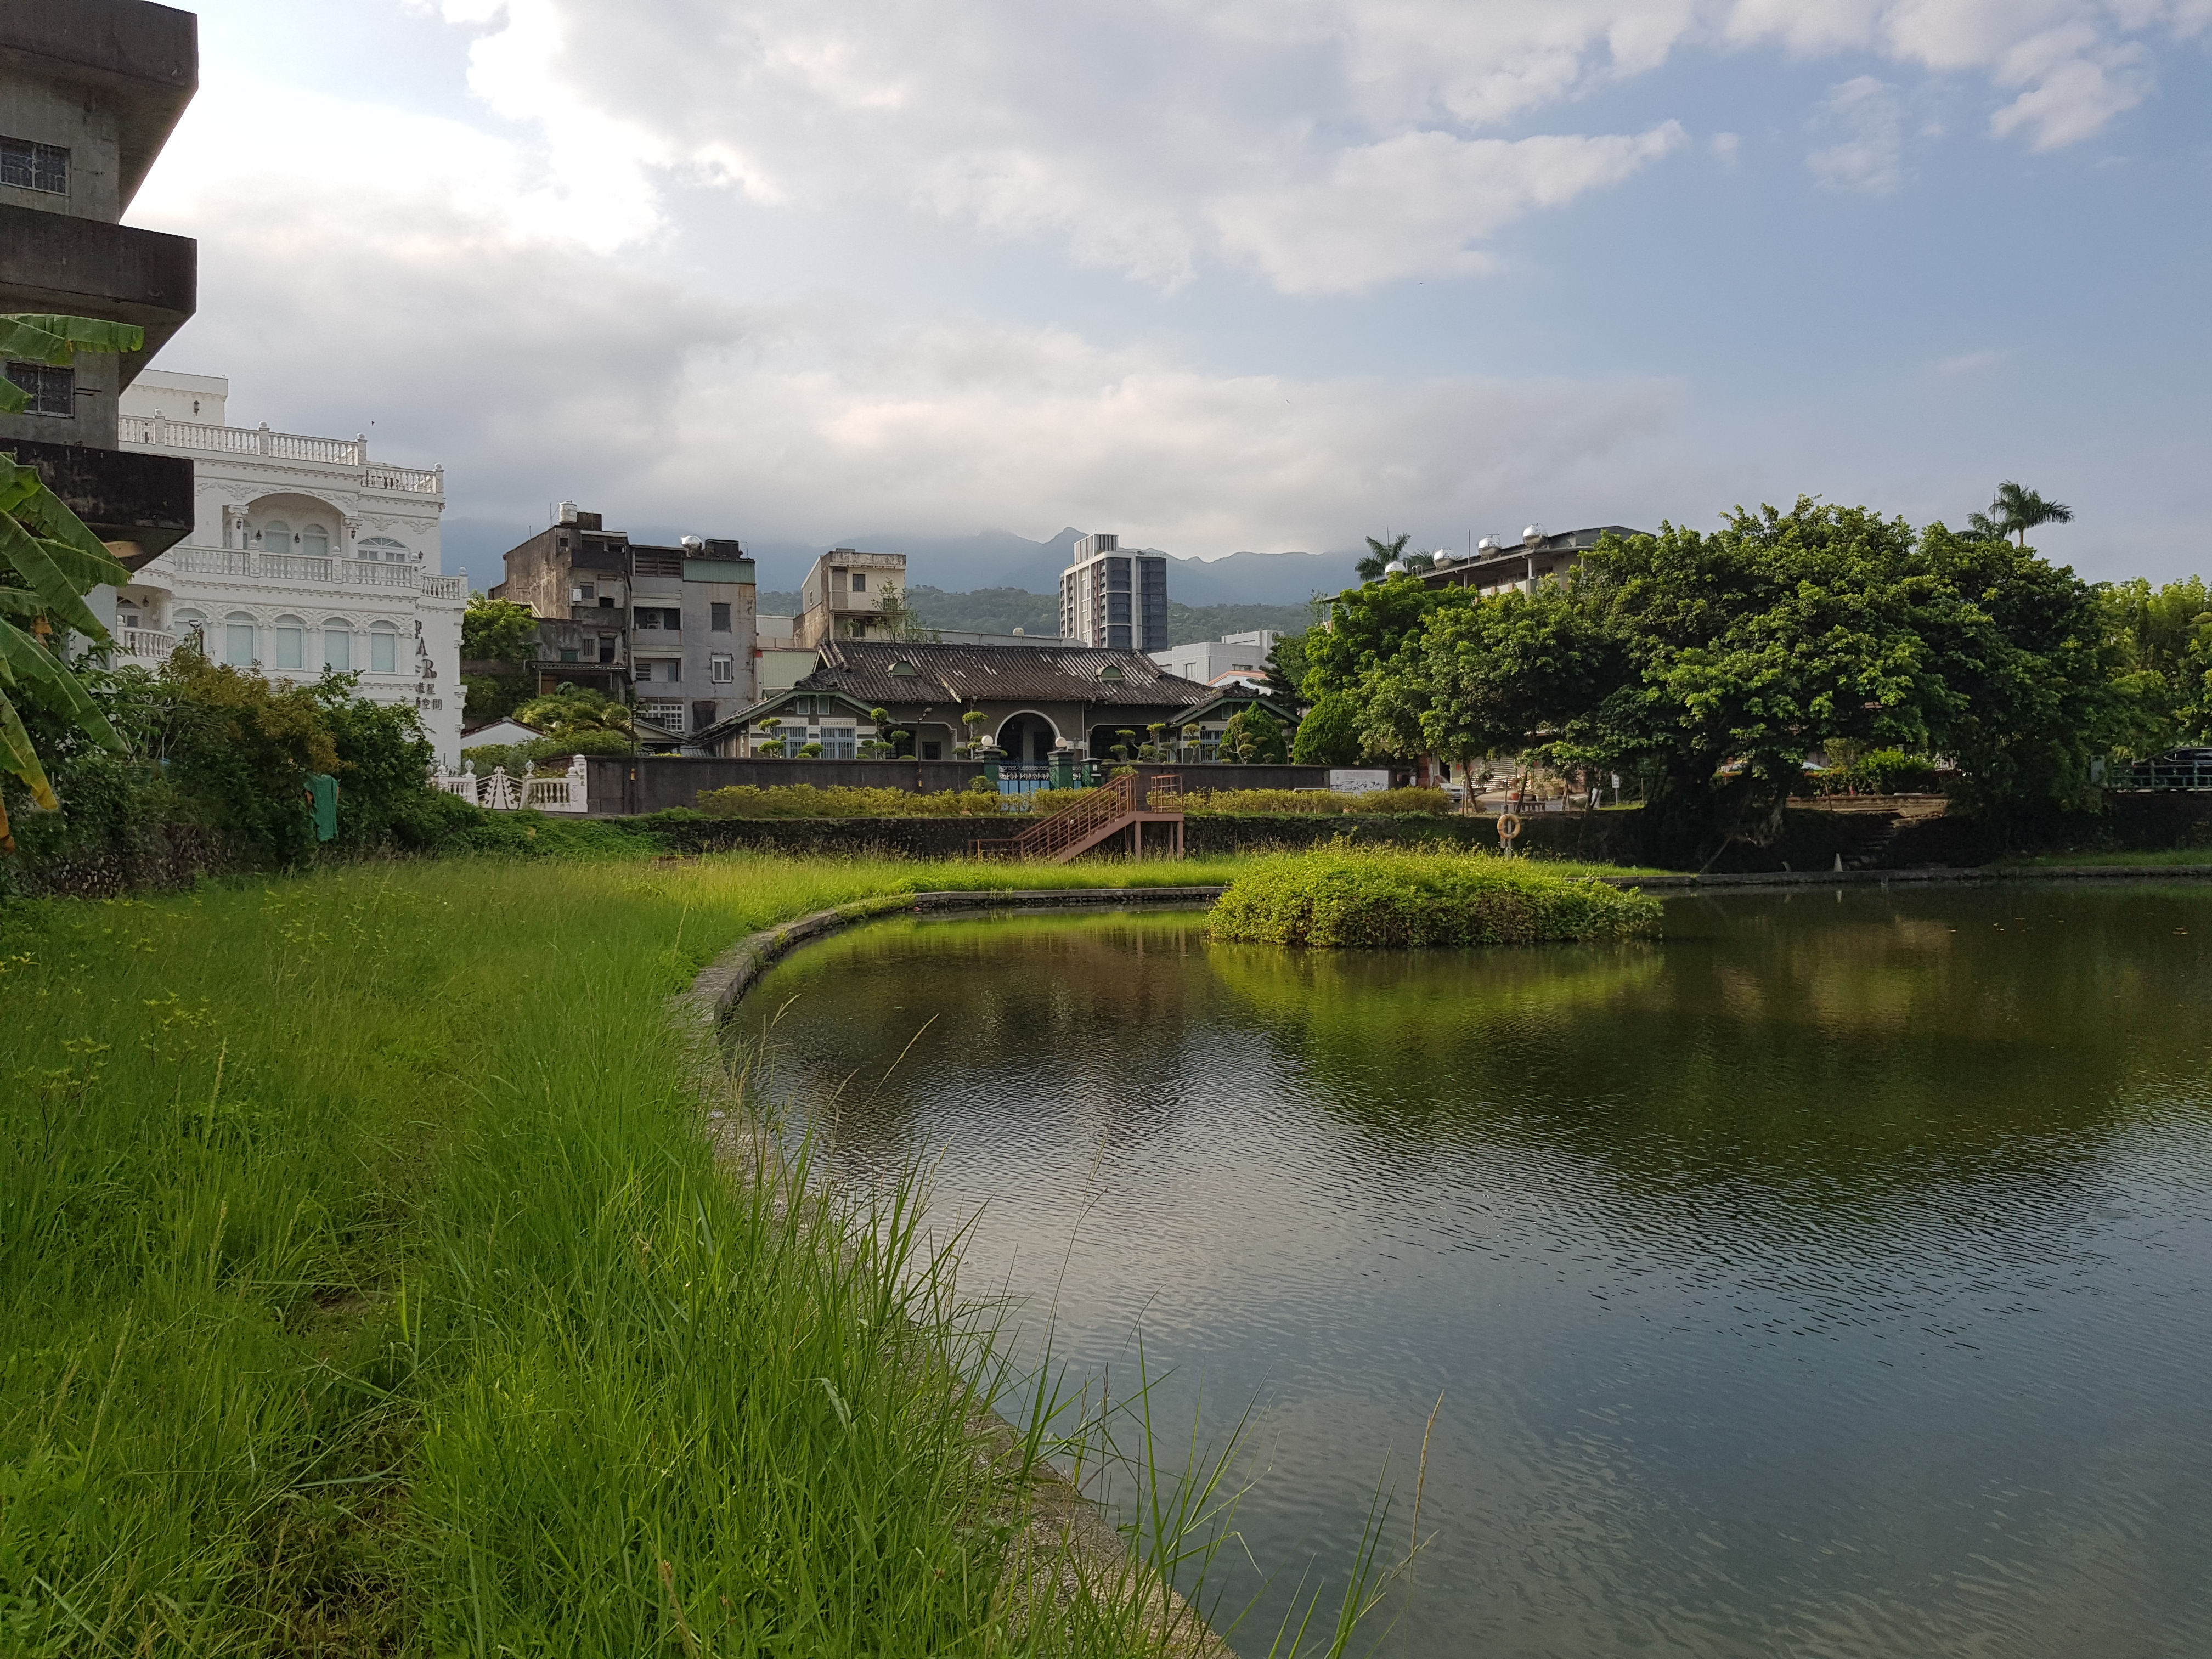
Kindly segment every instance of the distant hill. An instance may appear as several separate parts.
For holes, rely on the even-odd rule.
[[[964,538],[923,538],[890,533],[854,536],[838,544],[866,550],[905,553],[915,592],[927,586],[950,593],[1007,589],[1054,596],[1079,532],[1071,527],[1041,543],[1004,531],[988,531]],[[1334,592],[1355,583],[1354,554],[1263,553],[1243,550],[1212,561],[1170,557],[1170,600],[1198,606],[1242,605],[1304,606],[1315,592]],[[795,587],[823,546],[747,539],[764,587]]]
[[[927,589],[972,595],[1005,591],[1054,597],[1079,532],[1070,526],[1042,543],[999,529],[951,538],[890,533],[852,536],[836,544],[866,550],[905,553],[916,594]],[[1301,610],[1316,592],[1334,592],[1355,583],[1354,553],[1239,552],[1209,561],[1169,556],[1169,592],[1171,603],[1199,607],[1297,607]],[[501,554],[537,532],[522,523],[448,516],[442,527],[445,571],[467,570],[472,587],[485,589],[504,579]],[[757,566],[764,611],[796,610],[795,588],[826,546],[744,537]],[[673,544],[687,532],[684,527],[617,521],[609,527],[627,530],[634,541],[651,544]],[[1273,621],[1254,621],[1229,628],[1278,626]],[[735,526],[719,526],[697,533],[731,534]],[[946,622],[939,626],[981,626]]]
[[[1058,630],[1058,601],[1052,596],[1016,587],[991,587],[956,593],[933,586],[917,586],[908,590],[908,600],[922,621],[933,629],[1008,634],[1018,628],[1031,635],[1051,635]],[[1306,605],[1188,605],[1170,599],[1170,643],[1178,645],[1221,638],[1227,634],[1265,628],[1289,633],[1304,629],[1312,620]],[[760,611],[768,614],[796,614],[799,595],[795,592],[761,591],[757,597]]]

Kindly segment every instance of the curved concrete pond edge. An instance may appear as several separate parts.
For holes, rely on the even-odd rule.
[[[767,970],[797,946],[850,927],[905,913],[936,914],[1006,909],[1190,908],[1211,902],[1223,889],[1212,886],[884,894],[820,911],[748,936],[715,957],[671,1004],[677,1023],[692,1051],[695,1085],[703,1097],[732,1105],[716,1038],[727,1015]],[[1110,1597],[1127,1594],[1141,1598],[1137,1617],[1166,1650],[1194,1659],[1235,1659],[1234,1653],[1194,1608],[1170,1589],[1163,1596],[1135,1574],[1130,1546],[1102,1510],[1049,1464],[1041,1464],[1033,1474],[1033,1505],[1029,1525],[1012,1542],[1015,1577],[1029,1588],[1016,1591],[1065,1606],[1083,1583]],[[1020,1437],[1013,1426],[985,1407],[973,1420],[985,1463],[1007,1463],[1018,1455]]]

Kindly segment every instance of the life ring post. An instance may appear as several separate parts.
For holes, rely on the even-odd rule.
[[[1497,822],[1497,833],[1499,838],[1501,855],[1509,858],[1514,856],[1514,844],[1522,832],[1522,821],[1518,814],[1508,811],[1500,814]]]

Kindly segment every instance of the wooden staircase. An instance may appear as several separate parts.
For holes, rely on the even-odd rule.
[[[1143,852],[1143,826],[1151,823],[1172,825],[1172,857],[1182,857],[1184,818],[1179,779],[1172,775],[1156,775],[1140,791],[1139,780],[1133,775],[1116,778],[1092,790],[1066,809],[1042,817],[1015,836],[971,840],[969,848],[974,856],[1063,863],[1097,847],[1125,829],[1132,830],[1135,852]]]

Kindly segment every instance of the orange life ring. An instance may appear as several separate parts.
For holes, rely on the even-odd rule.
[[[1510,811],[1500,814],[1497,824],[1497,832],[1501,841],[1510,842],[1517,838],[1522,830],[1522,821],[1518,815]]]

